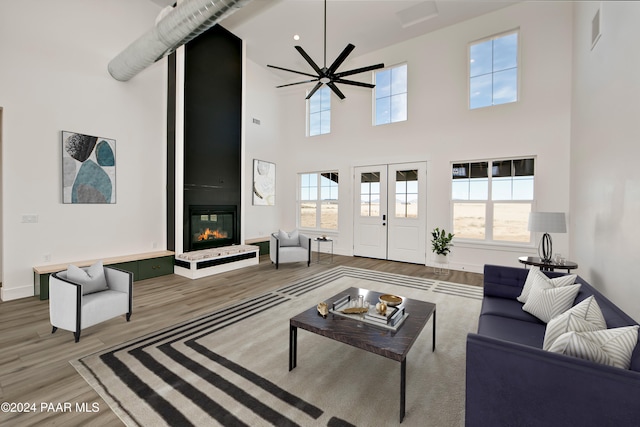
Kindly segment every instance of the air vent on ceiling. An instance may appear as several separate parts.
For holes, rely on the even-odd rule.
[[[407,28],[411,26],[428,20],[437,17],[439,13],[435,1],[425,1],[405,9],[399,11],[395,14],[400,20],[402,28]]]

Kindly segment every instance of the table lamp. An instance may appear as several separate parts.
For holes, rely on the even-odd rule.
[[[529,212],[528,230],[534,232],[542,232],[544,233],[538,247],[538,253],[543,262],[550,262],[552,255],[552,240],[549,233],[566,233],[566,227],[565,212]]]

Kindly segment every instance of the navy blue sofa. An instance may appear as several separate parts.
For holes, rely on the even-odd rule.
[[[640,426],[640,345],[636,345],[629,370],[617,368],[542,350],[546,324],[522,310],[522,304],[515,299],[520,295],[529,269],[490,265],[484,267],[484,295],[477,334],[469,333],[467,339],[466,370],[466,427],[482,426]],[[638,324],[579,276],[576,281],[582,285],[574,304],[591,295],[595,296],[609,328]],[[556,277],[565,273],[545,272],[550,277]]]

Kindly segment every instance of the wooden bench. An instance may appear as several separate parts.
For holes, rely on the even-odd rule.
[[[157,251],[153,252],[136,254],[107,258],[102,259],[104,265],[109,265],[133,273],[134,281],[142,280],[169,274],[173,274],[174,252],[170,251]],[[78,267],[85,267],[90,266],[100,259],[88,260],[47,265],[33,267],[34,275],[34,294],[40,296],[40,300],[47,300],[49,297],[49,278],[50,274],[67,269],[68,265],[72,264]]]
[[[260,249],[260,254],[264,255],[270,253],[269,250],[270,250],[269,246],[270,236],[265,236],[256,238],[249,239],[245,239],[245,244],[248,245],[255,245],[259,247]]]

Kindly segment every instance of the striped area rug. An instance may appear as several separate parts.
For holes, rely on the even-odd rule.
[[[289,318],[350,286],[386,292],[437,303],[437,351],[431,352],[431,319],[407,356],[407,413],[403,425],[464,426],[464,357],[466,333],[476,330],[482,295],[482,288],[433,280],[347,267],[337,267],[248,300],[240,301],[206,315],[70,362],[127,426],[191,425],[258,426],[365,426],[398,424],[400,363],[303,331],[298,332],[298,367],[288,372],[288,346]]]

